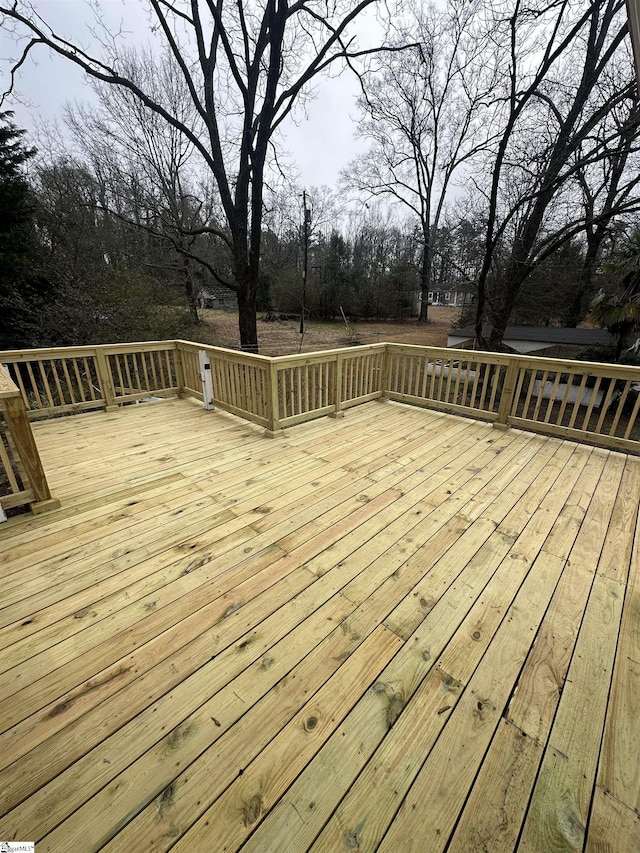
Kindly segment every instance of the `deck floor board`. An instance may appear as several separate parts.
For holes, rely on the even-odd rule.
[[[609,451],[392,403],[370,403],[350,409],[344,419],[309,421],[268,442],[259,428],[191,401],[170,400],[35,423],[34,432],[59,509],[36,517],[18,516],[0,527],[0,838],[36,840],[38,850],[323,851],[561,851],[640,850],[638,680],[640,459]]]

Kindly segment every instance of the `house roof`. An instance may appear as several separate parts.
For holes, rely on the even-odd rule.
[[[228,298],[237,296],[235,290],[219,283],[215,283],[201,288],[200,292],[203,297],[208,298]]]
[[[529,341],[553,344],[560,344],[590,346],[599,346],[613,343],[613,336],[605,330],[601,329],[570,328],[564,327],[509,326],[507,325],[504,335],[504,340],[512,340]],[[451,337],[458,337],[466,340],[475,336],[474,328],[469,327],[453,329],[449,333]],[[483,335],[489,337],[492,327],[486,323],[483,327]]]

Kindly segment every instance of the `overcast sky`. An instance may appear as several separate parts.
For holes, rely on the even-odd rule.
[[[337,78],[320,78],[315,81],[316,98],[308,104],[306,115],[299,109],[295,122],[289,119],[284,126],[284,147],[290,154],[303,186],[336,185],[341,169],[358,153],[366,149],[365,142],[355,139],[357,82],[352,73],[346,72]],[[64,59],[49,55],[47,48],[39,46],[21,69],[16,88],[21,101],[13,99],[5,106],[15,111],[15,123],[33,132],[39,118],[48,122],[60,117],[66,101],[85,101],[92,96],[80,69]],[[77,40],[88,50],[95,44],[86,24],[92,20],[84,0],[35,0],[33,5],[46,21],[58,32],[71,40]],[[121,0],[100,0],[100,7],[111,26],[123,21],[126,43],[133,45],[143,43],[151,38],[145,2],[125,3]],[[6,87],[10,64],[5,60],[19,53],[12,38],[0,30],[0,50],[3,91]]]

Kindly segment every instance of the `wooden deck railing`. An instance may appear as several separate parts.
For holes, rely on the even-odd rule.
[[[29,504],[35,513],[59,506],[59,502],[51,495],[28,418],[25,405],[20,390],[11,379],[8,373],[0,363],[0,477],[3,483],[8,489],[8,494],[0,494],[0,506],[4,509]]]
[[[30,419],[98,408],[109,409],[148,397],[192,396],[263,426],[271,437],[283,428],[323,415],[341,416],[348,407],[375,399],[390,399],[487,420],[502,428],[513,426],[636,453],[640,452],[640,368],[523,356],[381,343],[314,353],[271,358],[185,341],[168,341],[89,347],[1,352],[0,357],[19,389]]]

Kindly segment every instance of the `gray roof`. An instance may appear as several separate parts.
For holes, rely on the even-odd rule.
[[[560,344],[590,346],[599,346],[611,344],[614,339],[610,333],[602,329],[593,329],[558,327],[516,326],[507,326],[504,335],[504,340],[523,340],[552,344]],[[475,337],[474,329],[469,327],[458,329],[453,329],[449,332],[450,336],[468,339]],[[486,323],[483,327],[483,335],[488,338],[492,327]]]

